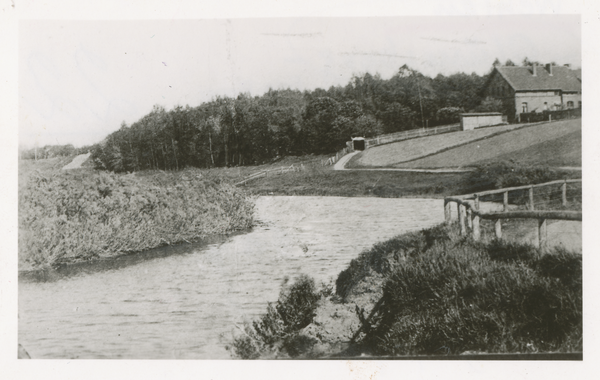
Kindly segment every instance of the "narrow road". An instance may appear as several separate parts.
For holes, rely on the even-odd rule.
[[[346,168],[345,166],[349,161],[352,157],[361,152],[360,151],[356,151],[343,156],[334,166],[334,170],[343,170],[366,171],[389,171],[408,172],[431,173],[460,173],[472,171],[473,169],[469,168],[461,169],[448,169],[444,168],[436,169],[414,169],[392,168],[372,168],[350,169]]]
[[[458,168],[422,169],[396,168],[363,168],[357,169],[353,168],[349,169],[344,166],[349,162],[351,158],[362,152],[360,151],[356,151],[343,156],[334,166],[334,170],[343,170],[366,171],[364,170],[373,171],[391,171],[408,172],[431,173],[460,173],[469,172],[475,170],[474,168]],[[580,167],[557,167],[557,169],[566,170],[576,171],[580,171],[583,169]]]

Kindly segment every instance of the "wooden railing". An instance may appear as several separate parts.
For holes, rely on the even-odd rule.
[[[301,164],[300,166],[296,166],[292,165],[288,167],[282,167],[274,169],[269,170],[265,170],[254,173],[246,177],[241,181],[236,183],[236,185],[241,185],[241,184],[245,185],[249,181],[263,177],[267,177],[271,175],[281,174],[289,172],[295,172],[299,171],[304,170],[304,165]]]
[[[561,208],[567,208],[569,204],[567,193],[567,187],[572,184],[580,188],[582,179],[569,179],[538,184],[487,191],[467,195],[444,198],[445,222],[450,223],[452,219],[451,204],[456,202],[458,221],[461,235],[466,235],[470,228],[474,240],[479,240],[481,235],[480,219],[492,220],[495,224],[495,236],[500,239],[502,235],[502,219],[538,219],[538,245],[541,249],[546,247],[547,237],[547,227],[546,223],[547,219],[561,220],[582,221],[582,211],[562,210],[536,210],[534,192],[538,189],[560,185],[561,198],[560,202]],[[502,211],[484,211],[480,210],[481,197],[502,195]],[[509,192],[522,192],[527,190],[528,196],[526,202],[527,210],[510,210],[513,205],[509,204]]]
[[[365,149],[375,146],[383,144],[415,138],[451,132],[460,131],[461,129],[460,124],[454,124],[452,125],[442,126],[430,128],[409,130],[390,134],[381,135],[365,140]]]
[[[337,152],[336,152],[335,156],[333,156],[321,162],[322,166],[326,166],[333,165],[338,162],[340,158],[353,151],[350,147],[347,147],[343,149]]]

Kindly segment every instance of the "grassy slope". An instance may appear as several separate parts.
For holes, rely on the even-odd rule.
[[[368,150],[351,160],[350,167],[371,166],[410,168],[439,168],[472,166],[485,162],[510,158],[529,164],[540,164],[556,166],[581,166],[581,118],[531,126],[462,145],[458,147],[444,150],[433,144],[428,148],[423,147],[429,142],[425,139],[395,143],[388,146],[376,147]],[[436,151],[443,150],[442,152],[408,162],[400,163],[406,161],[408,155],[402,154],[392,158],[386,157],[397,152],[413,150],[417,148],[421,149],[421,157]],[[456,142],[455,136],[439,135],[437,139],[453,137],[448,141],[448,146]],[[458,136],[462,133],[467,133],[472,131],[457,132]],[[415,155],[411,155],[409,159],[414,159]]]
[[[357,157],[353,158],[350,167],[367,167],[371,166],[380,167],[390,166],[394,164],[411,160],[465,143],[465,142],[478,140],[494,134],[501,133],[524,126],[511,124],[502,126],[492,127],[474,130],[449,133],[401,141],[396,143],[387,144],[372,148],[367,150]]]
[[[518,154],[530,163],[546,165],[550,159],[556,166],[581,166],[581,145],[576,145],[577,140],[576,136],[581,134],[581,119],[575,119],[537,125],[475,142],[431,156],[408,163],[396,165],[396,167],[411,168],[428,168],[472,166],[487,161],[497,160],[503,157],[512,157],[513,153]],[[555,143],[569,139],[572,143],[568,144]],[[579,159],[572,159],[579,156]]]
[[[581,153],[582,139],[581,130],[579,130],[557,138],[539,143],[522,149],[499,155],[492,159],[483,160],[474,164],[486,163],[499,160],[514,160],[526,165],[542,163],[546,165],[555,167],[564,166],[573,166],[582,167],[582,157]]]
[[[469,178],[469,173],[447,174],[438,174],[399,172],[341,171],[336,171],[329,167],[309,167],[305,171],[273,176],[252,181],[243,187],[253,194],[262,195],[272,194],[277,195],[351,196],[404,197],[442,197],[446,195],[467,193],[472,188]]]

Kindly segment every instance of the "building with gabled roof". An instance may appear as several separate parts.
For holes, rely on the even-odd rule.
[[[567,66],[554,66],[549,64],[544,66],[495,66],[486,84],[484,92],[485,96],[500,100],[503,104],[503,111],[511,121],[516,119],[520,113],[539,112],[569,108],[581,108],[581,70],[573,70]]]

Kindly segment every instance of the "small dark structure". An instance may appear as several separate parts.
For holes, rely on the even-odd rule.
[[[353,149],[362,151],[365,150],[365,139],[362,137],[358,137],[356,138],[352,138]]]

